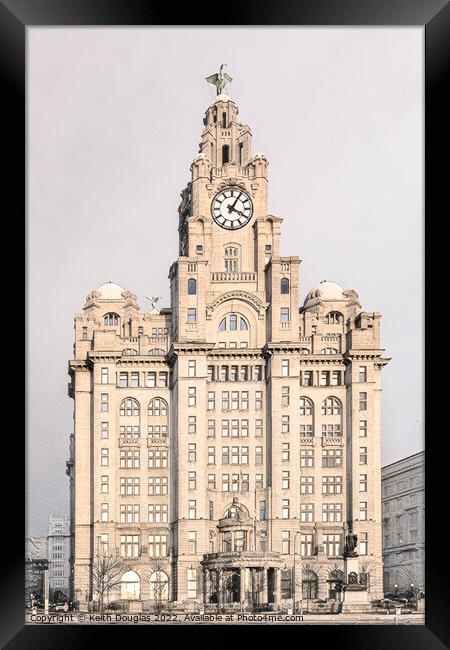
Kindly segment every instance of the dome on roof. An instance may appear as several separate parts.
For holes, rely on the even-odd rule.
[[[234,103],[233,99],[231,97],[224,93],[218,95],[211,101],[210,106],[211,106],[218,101],[230,101]]]
[[[310,291],[305,298],[305,304],[311,300],[318,298],[322,301],[344,301],[348,300],[348,296],[344,294],[344,289],[338,284],[334,282],[324,280]]]
[[[123,287],[113,282],[107,282],[98,287],[96,291],[100,293],[99,300],[122,300],[123,298],[122,294],[125,290]]]

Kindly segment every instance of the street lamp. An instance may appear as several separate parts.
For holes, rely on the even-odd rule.
[[[298,535],[299,535],[301,531],[296,531],[295,535],[294,536],[294,542],[293,573],[293,612],[295,615],[296,609],[296,539]]]
[[[394,594],[396,598],[398,594],[398,586],[400,586],[396,583],[392,586],[394,586]]]
[[[415,604],[417,610],[417,596],[415,587],[415,583],[413,581],[410,585],[410,587],[413,593],[413,597],[415,601]]]

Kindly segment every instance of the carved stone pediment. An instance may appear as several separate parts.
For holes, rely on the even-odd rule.
[[[222,294],[212,303],[206,305],[206,319],[211,319],[213,313],[216,308],[225,302],[231,300],[240,300],[250,305],[258,314],[258,319],[263,319],[267,308],[268,304],[263,302],[255,295],[245,291],[233,290]]]

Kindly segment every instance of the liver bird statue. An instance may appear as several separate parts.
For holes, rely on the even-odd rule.
[[[216,86],[217,95],[221,95],[226,85],[232,82],[232,77],[226,73],[223,72],[223,68],[228,64],[223,64],[220,66],[220,70],[218,74],[214,74],[206,78],[206,81]]]

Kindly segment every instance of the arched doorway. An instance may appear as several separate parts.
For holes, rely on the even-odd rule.
[[[121,598],[124,600],[138,600],[140,597],[140,577],[135,571],[129,571],[124,573],[121,579]]]
[[[317,586],[318,582],[317,575],[313,571],[309,570],[304,570],[302,577],[302,599],[308,600],[313,600],[317,598]]]
[[[150,600],[152,600],[156,603],[160,603],[168,600],[169,596],[169,579],[167,574],[164,571],[158,570],[152,573],[149,580],[150,584]]]
[[[225,603],[229,604],[236,603],[240,601],[240,577],[238,572],[233,572],[225,578],[224,585],[224,589]]]

